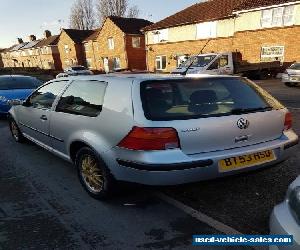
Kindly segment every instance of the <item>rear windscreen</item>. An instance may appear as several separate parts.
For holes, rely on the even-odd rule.
[[[1,77],[0,80],[0,90],[20,89],[35,89],[39,87],[42,83],[38,79],[29,77]]]
[[[243,78],[208,78],[206,79],[191,79],[148,81],[141,83],[141,95],[146,118],[152,120],[171,120],[190,119],[204,117],[219,116],[244,113],[258,111],[266,111],[275,108],[282,108],[284,107],[265,91]]]

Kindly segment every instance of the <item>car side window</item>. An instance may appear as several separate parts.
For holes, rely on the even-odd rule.
[[[102,107],[104,99],[105,91],[107,86],[107,82],[91,81],[78,81],[73,82],[67,89],[59,101],[57,106],[56,111],[59,112],[85,116],[94,117],[98,116],[102,110]]]
[[[26,102],[26,106],[35,108],[40,109],[51,109],[52,105],[56,98],[62,91],[68,83],[68,81],[55,81],[57,82],[52,82],[40,88],[33,93]]]

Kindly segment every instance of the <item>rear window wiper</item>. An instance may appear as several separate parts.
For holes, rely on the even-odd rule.
[[[234,109],[230,112],[233,114],[242,114],[255,112],[264,111],[271,111],[273,108],[269,106],[268,107],[264,107],[252,108],[245,109],[241,108]]]

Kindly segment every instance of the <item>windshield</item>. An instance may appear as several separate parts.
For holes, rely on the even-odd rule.
[[[0,77],[0,90],[20,89],[35,89],[41,85],[42,83],[42,82],[35,78],[31,77],[21,77],[9,76],[7,77]]]
[[[180,67],[186,67],[190,66],[191,62],[193,61],[193,62],[192,66],[197,67],[204,67],[208,65],[216,56],[216,55],[204,55],[202,56],[197,56],[191,57],[186,61],[181,64]]]
[[[291,65],[289,69],[298,70],[300,70],[300,63],[296,63],[292,65]]]
[[[252,83],[240,78],[220,78],[216,79],[213,78],[209,79],[193,79],[179,80],[151,81],[143,82],[141,86],[141,93],[145,115],[149,120],[173,120],[192,119],[204,117],[219,116],[267,111],[279,106],[282,108],[276,101],[276,100]]]

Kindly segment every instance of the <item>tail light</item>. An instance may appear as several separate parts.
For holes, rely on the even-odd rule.
[[[163,150],[170,149],[179,148],[179,140],[177,132],[174,128],[146,128],[134,127],[129,133],[118,145],[120,147],[132,150]]]
[[[284,130],[288,130],[292,128],[292,115],[289,111],[287,114],[286,112],[284,126]]]

